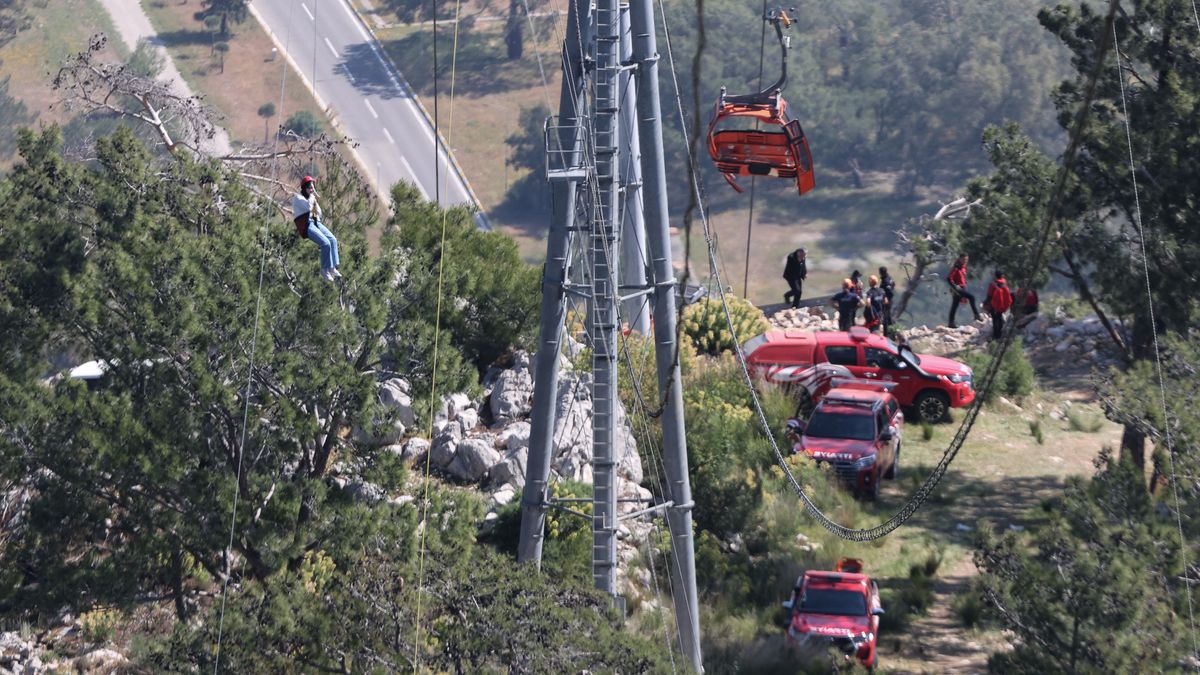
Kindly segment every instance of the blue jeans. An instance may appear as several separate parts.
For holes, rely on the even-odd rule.
[[[322,223],[312,218],[307,229],[308,237],[320,247],[320,258],[322,270],[337,268],[340,262],[337,240],[331,231]]]

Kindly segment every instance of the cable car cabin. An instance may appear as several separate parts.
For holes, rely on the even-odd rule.
[[[709,128],[708,145],[710,157],[733,188],[742,192],[735,176],[762,176],[794,179],[801,196],[814,188],[815,182],[810,150],[799,120],[787,120],[785,101],[776,94],[765,103],[737,103],[722,92]],[[720,128],[720,126],[741,123],[741,128]],[[748,128],[753,121],[758,123],[759,129]]]

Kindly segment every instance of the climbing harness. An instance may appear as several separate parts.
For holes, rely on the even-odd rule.
[[[791,25],[792,19],[784,9],[777,8],[766,11],[762,19],[773,26],[782,51],[782,70],[778,80],[758,93],[743,95],[728,95],[723,86],[708,130],[708,153],[729,184],[739,193],[743,190],[734,176],[763,176],[795,179],[800,195],[810,192],[815,184],[810,150],[799,120],[789,119],[786,101],[780,96],[787,80],[787,59],[791,36],[785,36],[783,30]],[[725,125],[754,121],[756,128],[721,128]]]

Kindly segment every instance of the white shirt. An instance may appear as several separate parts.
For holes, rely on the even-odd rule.
[[[292,202],[293,218],[309,213],[310,211],[314,212],[318,221],[322,220],[322,211],[314,193],[307,197],[300,193],[294,193]]]

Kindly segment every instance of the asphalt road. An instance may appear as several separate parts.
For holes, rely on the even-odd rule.
[[[316,92],[318,99],[333,113],[340,131],[360,144],[356,150],[372,180],[384,191],[401,179],[415,183],[427,199],[436,198],[444,206],[473,203],[472,195],[449,159],[443,144],[435,142],[434,130],[418,106],[413,95],[387,61],[376,42],[344,0],[252,0],[251,8],[272,34]]]

